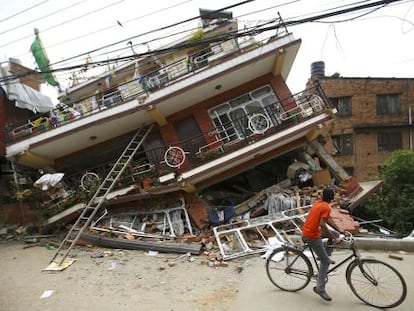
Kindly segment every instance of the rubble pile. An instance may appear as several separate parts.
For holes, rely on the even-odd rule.
[[[210,193],[206,201],[196,195],[184,194],[176,200],[167,199],[164,208],[120,209],[107,210],[91,225],[90,229],[82,234],[77,246],[88,246],[92,245],[117,249],[134,249],[170,253],[174,253],[206,256],[208,265],[213,266],[225,266],[224,261],[247,255],[266,252],[272,244],[283,242],[293,243],[294,236],[300,235],[300,229],[307,212],[313,202],[319,198],[324,186],[308,186],[301,188],[291,184],[289,179],[259,192],[247,200],[237,205],[229,206],[215,206],[211,203],[216,199]],[[349,231],[357,234],[361,226],[352,217],[345,208],[348,202],[347,192],[336,186],[336,195],[332,207],[332,218],[339,231]],[[58,247],[59,243],[52,240],[57,236],[39,235],[23,239],[27,247],[36,246]],[[223,221],[213,224],[211,218],[212,212]],[[226,220],[222,212],[224,208],[231,211],[231,217]],[[221,192],[221,196],[226,195]]]

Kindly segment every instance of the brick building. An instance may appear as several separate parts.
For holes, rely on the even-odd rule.
[[[10,100],[6,91],[8,82],[4,82],[0,87],[0,128],[2,132],[0,136],[0,207],[1,213],[0,218],[0,222],[9,223],[30,222],[33,217],[27,202],[16,202],[13,189],[17,178],[19,182],[20,189],[24,189],[28,183],[28,179],[20,179],[18,174],[14,175],[14,170],[10,162],[6,158],[6,153],[5,128],[13,124],[25,122],[35,115],[33,111],[16,107],[16,100]],[[41,84],[45,82],[39,74],[27,74],[32,72],[32,70],[21,65],[17,59],[10,59],[8,63],[2,65],[4,73],[6,69],[8,74],[17,75],[22,74],[18,82],[35,90],[40,91]],[[16,81],[11,82],[16,84]]]
[[[14,100],[9,100],[4,89],[3,90],[4,84],[0,88],[0,128],[4,129],[11,124],[25,122],[35,114],[33,112],[27,109],[23,109],[16,107]],[[27,74],[32,70],[28,68],[21,65],[17,59],[10,59],[6,66],[9,73],[15,75],[24,74],[26,75],[19,78],[18,81],[22,84],[28,86],[37,91],[40,91],[40,85],[45,82],[39,74]],[[3,164],[3,158],[6,154],[5,147],[5,139],[4,135],[0,135],[0,160]]]
[[[411,105],[414,98],[414,78],[361,78],[341,77],[336,74],[328,78],[322,74],[311,79],[317,78],[332,104],[338,108],[337,118],[324,128],[324,134],[332,139],[332,144],[329,149],[337,162],[350,174],[354,176],[360,181],[371,181],[379,178],[379,169],[392,151],[399,149],[413,149],[412,109]]]

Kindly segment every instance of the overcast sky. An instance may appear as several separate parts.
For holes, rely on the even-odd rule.
[[[4,61],[11,57],[20,59],[22,64],[30,68],[37,67],[29,50],[34,38],[33,28],[39,28],[41,39],[54,69],[82,62],[85,56],[67,61],[63,61],[89,51],[93,61],[109,55],[95,49],[117,42],[122,42],[112,47],[113,55],[124,56],[132,54],[124,39],[131,38],[133,45],[198,26],[197,22],[188,23],[146,36],[137,36],[153,30],[194,17],[199,15],[199,8],[215,10],[242,2],[231,0],[159,0],[152,1],[118,0],[0,0],[0,61]],[[331,75],[337,72],[346,77],[414,77],[414,0],[404,0],[377,10],[372,9],[334,17],[318,23],[308,23],[287,28],[297,38],[302,39],[302,44],[287,82],[292,91],[297,92],[303,89],[310,74],[311,63],[317,61],[325,61],[325,75]],[[228,10],[241,21],[248,21],[256,23],[276,17],[279,12],[284,20],[299,19],[328,12],[326,10],[335,8],[342,9],[348,4],[358,5],[377,1],[339,0],[257,0]],[[159,48],[165,41],[156,40],[147,45],[134,48],[139,52]],[[58,73],[57,78],[63,87],[69,86],[68,73]]]

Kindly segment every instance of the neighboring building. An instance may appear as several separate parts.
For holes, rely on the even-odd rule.
[[[356,177],[360,181],[370,181],[379,179],[379,170],[392,151],[399,149],[413,150],[412,104],[414,99],[414,79],[402,78],[370,78],[341,77],[337,75],[327,77],[321,74],[316,77],[327,95],[332,105],[336,107],[338,111],[336,119],[325,126],[324,133],[332,139],[332,147],[330,151],[336,161],[350,174]]]
[[[15,102],[15,94],[11,94],[12,99],[10,100],[7,95],[8,87],[2,86],[0,89],[1,94],[0,99],[0,128],[4,129],[13,125],[25,122],[35,115],[33,111],[19,107]],[[26,74],[18,79],[18,83],[13,82],[11,85],[21,85],[36,92],[40,92],[40,86],[44,81],[39,74]],[[1,65],[0,71],[0,77],[10,74],[17,75],[20,73],[27,73],[31,71],[30,69],[23,66],[15,59],[10,59],[7,65]],[[6,153],[5,144],[5,136],[0,134],[0,155],[4,157]]]
[[[17,75],[22,74],[22,77],[10,84],[6,83],[2,84],[0,88],[0,127],[2,130],[2,135],[0,135],[0,204],[3,215],[10,215],[6,217],[6,221],[12,221],[21,220],[22,216],[21,210],[28,209],[26,206],[16,203],[15,195],[18,188],[23,189],[28,186],[32,186],[33,181],[25,176],[14,173],[13,161],[7,161],[6,156],[6,144],[8,140],[8,136],[6,128],[20,125],[26,123],[37,114],[32,110],[39,111],[31,105],[36,105],[34,98],[38,97],[44,99],[43,103],[50,106],[45,111],[49,110],[54,107],[49,100],[39,93],[41,84],[45,82],[40,75],[35,73],[30,69],[21,65],[17,59],[10,59],[7,64],[2,64],[0,68],[0,77],[8,75]]]

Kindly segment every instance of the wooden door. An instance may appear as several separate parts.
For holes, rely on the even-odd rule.
[[[199,148],[204,146],[207,144],[201,131],[199,126],[196,121],[194,117],[190,117],[174,123],[174,127],[179,141],[179,145],[186,153],[186,157],[190,163],[195,163],[196,155],[199,150]]]

